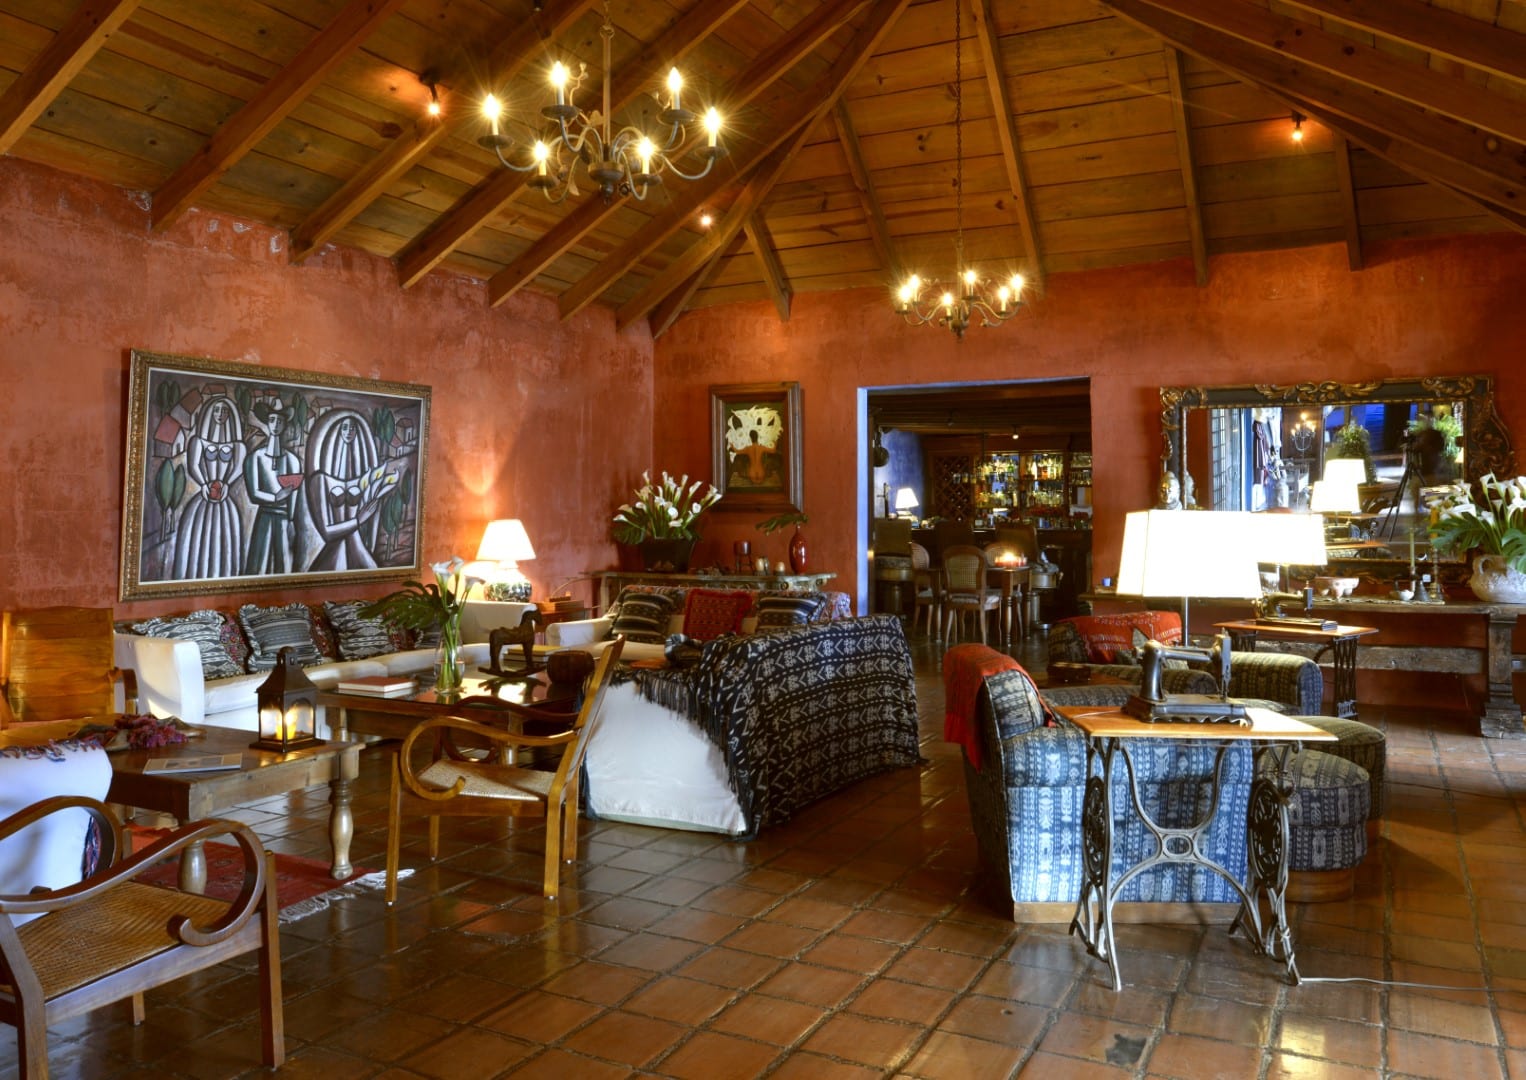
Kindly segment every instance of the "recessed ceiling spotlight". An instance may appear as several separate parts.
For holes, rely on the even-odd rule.
[[[1294,143],[1301,143],[1304,137],[1302,127],[1305,117],[1298,112],[1294,111],[1291,116],[1293,127],[1291,134],[1291,138]]]
[[[713,218],[711,214],[707,212],[700,214],[699,223],[702,228],[710,228],[713,224]]]

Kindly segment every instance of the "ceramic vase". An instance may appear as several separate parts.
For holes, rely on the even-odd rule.
[[[798,575],[806,573],[807,561],[807,552],[806,539],[797,524],[789,545],[788,554],[791,572]]]
[[[682,538],[648,538],[641,541],[637,546],[643,562],[644,569],[650,572],[663,572],[682,573],[687,572],[690,560],[697,538],[693,537]]]
[[[1526,604],[1526,575],[1509,565],[1502,556],[1493,554],[1476,555],[1473,562],[1473,573],[1469,580],[1469,586],[1478,598],[1487,602],[1500,603]]]

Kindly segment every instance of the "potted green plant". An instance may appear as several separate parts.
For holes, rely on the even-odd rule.
[[[687,474],[676,480],[664,471],[659,484],[653,484],[647,471],[642,474],[643,484],[632,501],[619,507],[613,518],[615,540],[635,546],[641,552],[644,568],[649,571],[685,572],[697,537],[696,524],[700,515],[720,499],[720,493],[714,486],[701,481],[690,483]]]
[[[1354,421],[1350,421],[1338,430],[1327,454],[1328,458],[1354,458],[1363,460],[1367,484],[1376,483],[1377,475],[1371,454],[1370,435],[1366,428]]]
[[[399,625],[418,631],[429,631],[438,625],[440,633],[436,689],[445,692],[458,690],[462,682],[463,672],[459,657],[461,647],[460,620],[469,591],[480,579],[465,573],[466,562],[457,555],[448,561],[431,565],[435,580],[432,584],[414,580],[405,582],[403,588],[379,599],[363,609],[360,613],[368,618],[382,617]]]
[[[1434,549],[1443,554],[1473,555],[1473,574],[1468,583],[1478,597],[1488,602],[1526,603],[1526,475],[1501,482],[1491,472],[1478,481],[1485,506],[1475,505],[1469,483],[1463,482],[1447,487],[1431,504],[1428,531]]]
[[[757,523],[756,528],[768,535],[783,528],[793,526],[794,530],[788,548],[789,563],[794,574],[805,574],[807,564],[807,555],[806,540],[799,527],[808,522],[808,515],[802,512],[792,511],[781,513]]]

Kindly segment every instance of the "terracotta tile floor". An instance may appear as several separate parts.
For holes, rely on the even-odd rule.
[[[1362,976],[1472,988],[1454,991],[1347,984],[1284,985],[1276,966],[1220,927],[1120,926],[1126,990],[1115,995],[1064,925],[1016,925],[970,891],[974,854],[958,754],[942,741],[938,651],[917,646],[925,766],[867,780],[745,845],[706,835],[611,824],[586,824],[583,856],[558,902],[539,899],[540,829],[447,820],[441,862],[423,862],[423,824],[409,826],[404,863],[418,867],[390,913],[375,894],[345,900],[282,931],[289,1056],[283,1076],[390,1077],[927,1077],[1526,1077],[1526,742],[1482,741],[1466,716],[1364,708],[1362,717],[1387,729],[1391,810],[1350,901],[1294,908],[1299,963],[1304,976]],[[150,994],[147,1023],[131,1028],[120,1005],[51,1031],[54,1077],[259,1076],[251,967],[231,964]],[[325,854],[326,790],[244,806],[237,812],[280,852]],[[387,749],[364,753],[353,851],[358,863],[380,869],[384,853]],[[0,1080],[16,1077],[14,1036],[0,1033]]]

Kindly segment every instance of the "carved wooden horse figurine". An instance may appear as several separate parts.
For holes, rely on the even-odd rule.
[[[493,629],[489,636],[490,648],[488,666],[488,671],[498,677],[511,678],[530,674],[539,669],[534,661],[533,646],[537,632],[543,627],[538,610],[532,607],[524,611],[519,626],[511,628],[502,627]],[[503,670],[501,660],[503,649],[517,644],[523,648],[524,668],[512,672]]]

